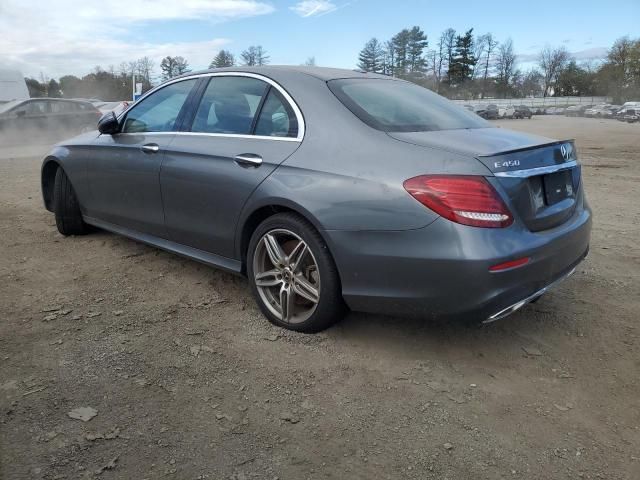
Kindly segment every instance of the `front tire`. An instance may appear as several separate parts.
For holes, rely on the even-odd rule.
[[[262,312],[272,324],[285,328],[306,333],[314,333],[326,329],[344,316],[345,308],[341,293],[340,279],[333,259],[325,242],[315,228],[301,216],[293,213],[280,213],[268,218],[260,224],[254,232],[250,241],[247,256],[247,272],[252,292]]]
[[[62,168],[58,168],[56,172],[53,196],[53,205],[57,228],[60,233],[65,236],[74,235],[85,235],[88,231],[88,227],[83,220],[81,215],[80,208],[75,192],[68,177]]]

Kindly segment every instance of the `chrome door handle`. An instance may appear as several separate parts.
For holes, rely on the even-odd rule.
[[[160,149],[158,145],[154,143],[149,143],[151,144],[146,144],[141,147],[141,150],[146,153],[157,153]]]
[[[255,154],[248,153],[246,154],[240,154],[234,157],[236,163],[242,166],[250,166],[257,167],[261,165],[263,161],[262,156]]]

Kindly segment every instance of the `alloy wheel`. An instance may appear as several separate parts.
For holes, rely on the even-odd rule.
[[[253,267],[254,279],[260,298],[270,311],[274,315],[283,322],[292,324],[304,322],[315,312],[320,298],[320,275],[317,263],[312,251],[300,236],[286,229],[273,229],[263,235],[257,245],[253,258]]]

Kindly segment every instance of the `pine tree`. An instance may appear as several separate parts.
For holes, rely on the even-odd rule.
[[[235,59],[232,53],[226,50],[220,50],[219,52],[210,64],[208,68],[221,68],[234,66],[235,62]]]
[[[473,28],[468,30],[465,34],[456,36],[451,62],[449,66],[448,76],[450,85],[456,86],[464,83],[472,79],[473,71],[476,61],[473,51]]]
[[[416,73],[423,72],[426,67],[426,60],[424,56],[424,51],[428,45],[427,36],[418,26],[414,26],[409,32],[407,50],[407,65],[409,73]]]
[[[383,71],[384,52],[380,42],[375,38],[373,38],[367,42],[359,55],[359,60],[358,67],[362,70],[369,72],[380,73]]]

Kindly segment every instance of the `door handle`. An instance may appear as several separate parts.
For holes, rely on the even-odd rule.
[[[249,153],[242,154],[236,155],[234,159],[236,163],[242,166],[250,166],[257,167],[261,165],[263,161],[262,157],[260,155]]]
[[[151,144],[146,144],[141,147],[141,150],[145,153],[157,153],[160,149],[158,145],[154,143],[149,143]]]

